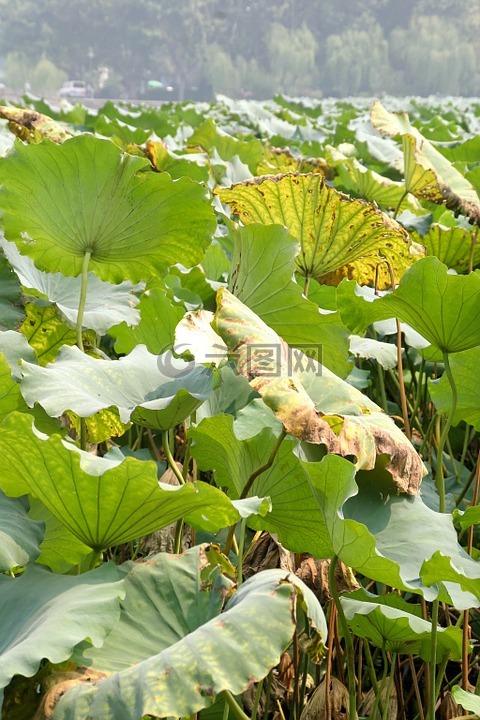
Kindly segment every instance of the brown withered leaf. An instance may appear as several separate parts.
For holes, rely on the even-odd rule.
[[[31,143],[37,143],[46,138],[58,144],[73,136],[64,126],[58,123],[48,116],[30,109],[26,109],[14,108],[6,106],[0,106],[0,117],[7,119],[9,128],[17,137],[26,142]]]
[[[323,606],[332,599],[329,584],[328,574],[331,561],[330,559],[315,559],[309,554],[304,554],[298,568],[295,573],[315,594]],[[351,569],[342,562],[338,561],[335,568],[335,583],[339,593],[356,591],[360,586],[356,580]]]
[[[227,345],[230,357],[236,361],[238,372],[249,380],[250,384],[261,396],[266,405],[272,409],[288,433],[308,443],[325,445],[328,453],[355,458],[356,469],[373,470],[383,454],[389,456],[387,468],[398,491],[413,494],[417,493],[424,474],[423,463],[412,445],[390,417],[366,396],[298,350],[293,350],[249,308],[223,287],[217,292],[217,311],[214,318],[213,327]]]
[[[438,710],[438,716],[439,720],[451,720],[455,718],[460,717],[462,713],[461,708],[458,704],[453,698],[451,692],[447,692],[444,697],[442,701]]]
[[[300,716],[300,720],[347,720],[349,713],[349,694],[347,689],[336,677],[331,677],[328,689],[330,704],[330,717],[327,719],[326,708],[326,695],[327,685],[325,680],[319,685],[313,694],[309,699]]]
[[[397,720],[398,714],[398,702],[396,686],[394,682],[392,682],[386,714],[387,720]],[[368,717],[372,713],[376,699],[376,693],[372,687],[366,694],[359,707],[359,715]],[[381,712],[383,712],[384,705],[388,688],[389,681],[389,677],[387,675],[380,690],[380,700]]]
[[[293,554],[285,549],[270,533],[264,531],[256,542],[252,543],[244,557],[243,564],[243,576],[247,578],[265,569],[280,568],[292,573],[294,569],[293,560]]]
[[[48,676],[48,681],[44,690],[45,694],[33,720],[51,720],[56,706],[65,693],[73,687],[81,683],[95,684],[107,676],[103,673],[92,669],[79,667],[75,670],[68,672],[59,672]]]

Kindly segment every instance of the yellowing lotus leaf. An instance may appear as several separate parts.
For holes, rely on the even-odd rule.
[[[380,102],[376,100],[371,111],[371,120],[375,128],[381,133],[395,137],[402,134],[403,139],[406,187],[408,191],[423,199],[438,203],[444,203],[448,208],[466,215],[472,223],[480,224],[480,199],[475,189],[459,170],[446,158],[412,125],[406,113],[392,113],[386,110]]]
[[[332,274],[350,265],[352,276],[367,276],[370,284],[375,280],[372,270],[382,259],[388,259],[395,270],[395,281],[399,281],[405,266],[404,262],[398,263],[399,256],[408,257],[410,242],[408,234],[397,222],[379,210],[375,204],[352,198],[327,185],[323,176],[319,174],[291,174],[253,178],[228,189],[219,189],[217,193],[222,201],[228,204],[243,223],[281,224],[287,227],[290,233],[300,244],[300,250],[296,258],[297,270],[304,276],[319,279]],[[412,256],[410,264],[416,259]],[[356,262],[360,265],[351,266]]]

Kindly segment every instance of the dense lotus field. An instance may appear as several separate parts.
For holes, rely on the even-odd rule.
[[[0,682],[3,720],[135,720],[170,717],[202,720],[427,719],[480,715],[479,447],[480,413],[480,99],[296,100],[280,96],[269,102],[235,101],[222,97],[214,104],[166,104],[161,107],[105,105],[97,111],[25,98],[20,106],[1,105],[0,160]]]

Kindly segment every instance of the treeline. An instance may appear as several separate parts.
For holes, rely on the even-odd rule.
[[[279,92],[294,95],[333,96],[395,94],[434,94],[479,95],[480,46],[477,40],[480,29],[480,4],[465,0],[263,0],[83,0],[24,0],[20,3],[0,0],[0,46],[3,57],[3,81],[15,91],[26,86],[39,93],[54,92],[65,78],[87,80],[101,95],[115,97],[137,97],[160,92],[159,82],[174,86],[173,98],[209,99],[217,92],[237,97],[267,98]]]

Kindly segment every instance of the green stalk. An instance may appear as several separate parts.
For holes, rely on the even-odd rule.
[[[89,570],[94,570],[97,565],[98,561],[101,561],[102,557],[102,551],[98,550],[93,551],[89,566]]]
[[[375,699],[373,709],[372,708],[371,720],[377,720],[377,716],[378,710],[381,705],[381,693],[383,690],[388,671],[388,664],[384,649],[382,650],[383,660],[383,672],[375,694]],[[386,704],[384,708],[388,707]]]
[[[76,327],[76,346],[83,352],[84,350],[82,332],[83,320],[85,309],[87,293],[88,267],[91,256],[91,251],[88,250],[85,254],[82,267],[81,278],[81,286]]]
[[[279,449],[283,440],[287,434],[283,427],[279,436],[267,462],[251,473],[238,499],[245,499],[247,496],[255,480],[264,472],[272,466]],[[236,525],[230,526],[230,528],[224,550],[224,552],[228,557],[232,544]]]
[[[388,714],[389,702],[392,688],[393,684],[395,671],[395,667],[397,655],[396,653],[392,653],[392,659],[390,669],[390,675],[388,684],[385,695],[384,704],[384,708],[382,716],[382,720],[388,720]]]
[[[175,530],[174,549],[174,554],[182,554],[182,544],[183,530],[184,522],[182,517],[177,521]]]
[[[91,256],[91,251],[87,251],[84,256],[81,275],[81,285],[77,317],[76,328],[76,344],[79,349],[84,352],[83,338],[82,334],[83,320],[85,309],[87,293],[88,267]],[[87,435],[86,422],[85,418],[80,418],[80,446],[82,450],[87,450]]]
[[[167,430],[162,433],[162,440],[164,453],[167,460],[169,466],[178,480],[180,485],[186,484],[182,474],[179,469],[175,461],[170,447],[169,436],[169,431]]]
[[[228,704],[231,715],[238,720],[250,720],[243,710],[237,702],[229,690],[224,690],[223,693],[226,703]]]
[[[352,640],[345,615],[335,583],[335,568],[338,560],[338,556],[334,555],[330,562],[328,575],[330,592],[337,611],[338,619],[345,643],[346,657],[348,676],[349,702],[349,711],[348,720],[357,720],[356,695],[355,666],[354,649]]]
[[[256,720],[256,716],[257,714],[262,692],[263,686],[263,678],[258,684],[256,692],[253,706],[252,711],[251,720]]]
[[[265,696],[264,717],[267,718],[268,716],[270,703],[273,674],[271,669],[267,677],[266,695]]]
[[[246,523],[246,519],[242,519],[240,526],[240,534],[238,547],[237,564],[237,581],[239,587],[242,584],[243,580],[243,560],[245,541]]]
[[[384,370],[382,366],[377,362],[377,372],[380,391],[381,405],[384,411],[388,414],[388,405],[385,386]]]
[[[428,711],[426,720],[435,720],[435,707],[437,698],[435,676],[436,678],[436,669],[438,624],[439,604],[439,599],[437,598],[432,603],[431,624],[432,622],[431,641],[430,677],[430,695],[428,707]]]
[[[402,204],[405,199],[408,195],[409,192],[406,188],[400,199],[396,207],[393,215],[393,219],[396,219],[399,212]]]
[[[397,366],[402,415],[404,424],[404,431],[408,439],[411,440],[411,429],[407,406],[407,400],[404,380],[402,356],[401,335],[402,335],[401,326],[399,320],[396,320],[397,332]]]
[[[412,427],[415,422],[418,410],[420,406],[422,394],[423,384],[423,377],[425,366],[425,362],[424,358],[422,358],[418,374],[417,383],[417,391],[415,397],[414,403],[410,418]]]
[[[451,427],[457,404],[457,390],[450,365],[448,353],[444,352],[443,359],[445,370],[452,392],[452,400],[449,412],[442,432],[438,443],[436,463],[436,481],[437,491],[439,495],[439,512],[445,513],[445,482],[443,470],[443,453],[446,441]]]
[[[255,480],[262,474],[272,466],[279,449],[283,441],[287,434],[283,427],[282,430],[270,455],[267,462],[255,470],[249,477],[240,495],[240,499],[245,499],[247,496]]]
[[[222,720],[228,720],[229,716],[230,707],[226,700],[225,700],[223,713]]]
[[[305,277],[305,281],[303,293],[306,298],[308,298],[308,294],[310,282],[310,276],[307,274]]]

